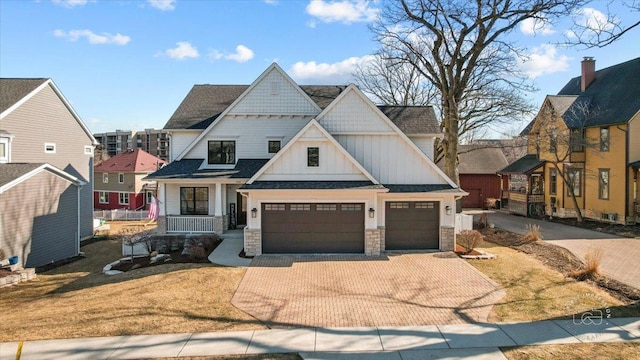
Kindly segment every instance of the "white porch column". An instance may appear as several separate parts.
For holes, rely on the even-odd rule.
[[[216,183],[215,186],[214,215],[217,216],[222,216],[222,203],[223,205],[222,199],[223,201],[222,194],[222,184],[220,183]]]

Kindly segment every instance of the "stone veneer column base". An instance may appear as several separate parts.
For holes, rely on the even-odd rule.
[[[377,229],[365,229],[365,255],[370,256],[379,256],[381,251],[380,240],[380,231]]]
[[[382,227],[378,227],[379,234],[380,238],[380,251],[381,253],[386,251],[386,230],[384,226],[380,226]]]
[[[221,235],[224,231],[224,216],[214,216],[214,232],[219,235]]]
[[[247,256],[257,256],[262,254],[261,229],[250,229],[245,227],[244,232],[244,251]]]
[[[158,217],[157,221],[156,219],[157,225],[155,232],[158,234],[166,234],[167,232],[167,220],[166,216],[158,216]]]
[[[440,243],[440,251],[455,251],[455,228],[448,226],[441,226],[440,229],[441,242]]]
[[[229,230],[230,216],[230,215],[226,214],[228,215],[223,215],[224,220],[223,229],[225,231]]]

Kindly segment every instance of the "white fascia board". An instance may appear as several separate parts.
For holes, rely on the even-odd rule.
[[[166,179],[160,179],[148,180],[150,181],[154,181],[159,184],[163,183],[170,184],[187,184],[191,185],[196,184],[214,184],[218,183],[223,184],[242,184],[246,183],[247,178],[235,178],[231,179],[227,178],[170,178]]]
[[[326,109],[316,117],[319,121],[324,116],[338,103],[344,98],[349,91],[353,91],[364,100],[366,104],[402,138],[417,154],[429,163],[432,168],[450,185],[455,188],[459,187],[421,150],[418,147],[414,142],[409,139],[407,135],[403,132],[367,97],[353,84],[350,84]]]
[[[181,152],[175,160],[180,160],[209,132],[214,127],[241,101],[273,70],[277,71],[282,74],[284,78],[292,84],[297,90],[300,93],[320,112],[321,108],[303,91],[298,84],[297,84],[274,62],[230,105],[197,137]]]

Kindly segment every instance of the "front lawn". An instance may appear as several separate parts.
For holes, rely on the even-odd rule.
[[[86,258],[43,273],[38,273],[37,279],[2,289],[0,304],[2,311],[2,329],[0,341],[8,341],[141,334],[175,333],[259,329],[266,329],[261,323],[230,304],[230,300],[244,274],[245,269],[216,266],[212,264],[166,264],[137,270],[114,276],[103,275],[102,268],[107,264],[121,257],[121,245],[119,241],[106,239],[83,246],[80,250],[86,253]]]
[[[530,255],[485,241],[481,249],[498,256],[493,260],[469,260],[469,263],[503,287],[508,295],[493,307],[490,320],[496,322],[523,321],[531,321],[565,317],[597,308],[605,308],[610,310],[613,317],[628,316],[639,316],[638,307],[631,304],[621,302],[613,297],[603,290],[588,283],[576,281],[545,265],[539,260]]]

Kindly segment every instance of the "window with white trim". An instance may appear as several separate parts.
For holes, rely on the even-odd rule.
[[[124,182],[124,173],[118,173],[118,182],[121,184],[125,183]]]
[[[101,190],[98,194],[98,199],[100,204],[108,204],[109,202],[108,192],[102,191]]]
[[[93,147],[91,146],[84,146],[84,154],[87,155],[93,155]]]
[[[153,193],[149,191],[147,191],[146,194],[146,199],[145,197],[146,203],[147,204],[151,204],[151,200],[153,195]]]
[[[5,163],[10,162],[10,155],[9,157],[10,152],[9,143],[9,139],[7,138],[0,138],[0,163]]]
[[[47,153],[56,153],[56,144],[54,143],[45,143],[44,146],[44,152]]]
[[[119,195],[119,204],[122,205],[129,205],[129,193],[120,192]]]
[[[109,178],[108,173],[103,173],[102,177],[102,181],[103,183],[107,183],[109,182]]]

